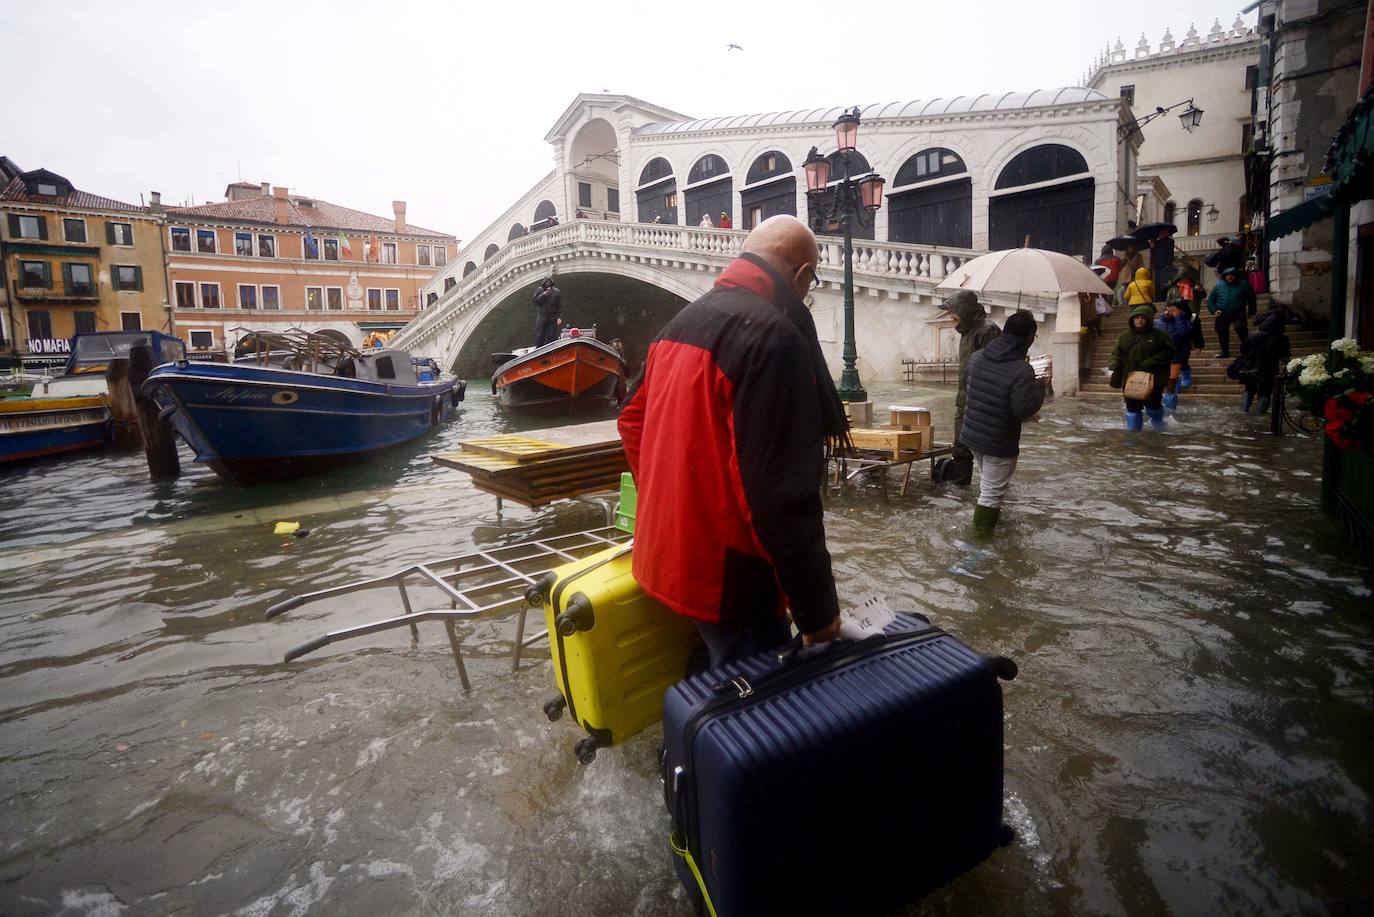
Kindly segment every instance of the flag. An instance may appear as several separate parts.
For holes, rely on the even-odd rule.
[[[345,235],[341,231],[337,235],[340,249],[344,256],[350,259],[352,258],[352,252],[351,247]]]
[[[305,255],[307,258],[318,257],[318,246],[315,239],[308,228],[307,228],[304,240]]]

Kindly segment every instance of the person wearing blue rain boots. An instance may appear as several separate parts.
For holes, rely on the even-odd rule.
[[[1169,379],[1171,361],[1174,353],[1174,345],[1169,335],[1153,326],[1154,306],[1144,303],[1132,311],[1127,329],[1120,335],[1108,362],[1112,387],[1122,388],[1125,405],[1125,426],[1128,431],[1140,431],[1143,426],[1143,414],[1148,408],[1151,412],[1152,428],[1162,429],[1162,398]],[[1159,412],[1159,425],[1154,424],[1155,412]]]
[[[979,477],[980,490],[973,517],[974,533],[985,537],[991,534],[996,525],[1017,463],[1023,422],[1039,411],[1045,398],[1045,384],[1037,379],[1027,359],[1028,350],[1036,336],[1037,326],[1032,314],[1022,309],[1007,319],[1000,336],[972,355],[968,366],[966,408],[960,439],[972,452]]]
[[[1170,359],[1169,377],[1161,400],[1163,408],[1172,413],[1177,407],[1183,372],[1187,366],[1193,343],[1193,331],[1192,326],[1181,300],[1172,300],[1166,305],[1164,314],[1155,322],[1155,327],[1168,335],[1173,344],[1173,353]]]

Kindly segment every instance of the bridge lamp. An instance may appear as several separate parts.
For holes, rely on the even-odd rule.
[[[844,112],[834,124],[836,136],[837,149],[842,153],[854,152],[857,148],[857,137],[860,120],[859,113],[859,108],[856,106]]]
[[[876,173],[871,173],[858,181],[859,191],[864,208],[871,214],[875,213],[882,206],[882,196],[885,180]]]
[[[804,163],[807,191],[808,195],[816,195],[825,191],[829,182],[829,159],[820,155],[817,148],[813,145]]]
[[[1184,130],[1190,133],[1200,126],[1204,111],[1194,105],[1192,100],[1189,100],[1188,107],[1179,115],[1181,123]]]

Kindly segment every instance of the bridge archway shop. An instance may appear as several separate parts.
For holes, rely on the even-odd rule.
[[[1021,247],[1029,235],[1031,247],[1091,258],[1095,187],[1094,179],[1082,154],[1070,147],[1060,144],[1041,144],[1021,152],[1011,160],[998,176],[989,200],[989,248],[993,250]]]
[[[677,188],[671,165],[665,158],[655,157],[649,161],[641,172],[636,190],[636,197],[639,223],[654,223],[656,218],[663,224],[677,224]]]
[[[772,150],[759,155],[750,166],[746,174],[745,183],[740,192],[741,214],[744,229],[751,229],[767,218],[777,215],[796,215],[796,179],[791,161],[782,151]]]
[[[888,194],[888,240],[898,242],[968,248],[972,246],[972,181],[963,159],[950,150],[936,147],[923,150],[908,158],[899,169]]]
[[[720,213],[731,213],[733,208],[733,182],[729,167],[721,155],[707,154],[697,160],[690,169],[684,195],[686,211],[686,226],[697,226],[704,215],[709,215],[712,225],[718,225]]]

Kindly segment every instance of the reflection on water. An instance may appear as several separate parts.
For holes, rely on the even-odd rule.
[[[685,914],[664,844],[667,822],[654,769],[654,729],[582,768],[572,761],[573,726],[541,716],[553,680],[542,655],[510,675],[511,620],[465,625],[473,693],[462,693],[441,628],[424,629],[414,651],[401,631],[343,644],[286,667],[284,650],[331,628],[395,612],[395,593],[360,594],[263,622],[262,610],[285,595],[385,571],[406,561],[602,525],[602,509],[581,502],[496,516],[494,500],[427,458],[466,434],[514,429],[477,381],[456,423],[368,465],[302,481],[239,490],[193,464],[178,482],[149,485],[139,456],[92,455],[36,464],[0,475],[0,912],[307,913]],[[1314,443],[1264,436],[1261,423],[1211,406],[1193,407],[1163,435],[1121,433],[1118,404],[1059,399],[1028,430],[1011,500],[993,543],[974,543],[968,527],[975,492],[914,479],[909,497],[883,502],[877,486],[859,481],[827,496],[828,531],[841,591],[853,600],[875,593],[930,617],[979,648],[1016,657],[1022,675],[1007,687],[1006,807],[1019,839],[987,864],[915,906],[911,912],[1324,912],[1374,905],[1367,866],[1371,859],[1371,585],[1316,505],[1319,452]],[[948,418],[950,390],[874,386],[877,406],[920,399]],[[271,535],[273,521],[299,521],[312,532],[304,540]]]

